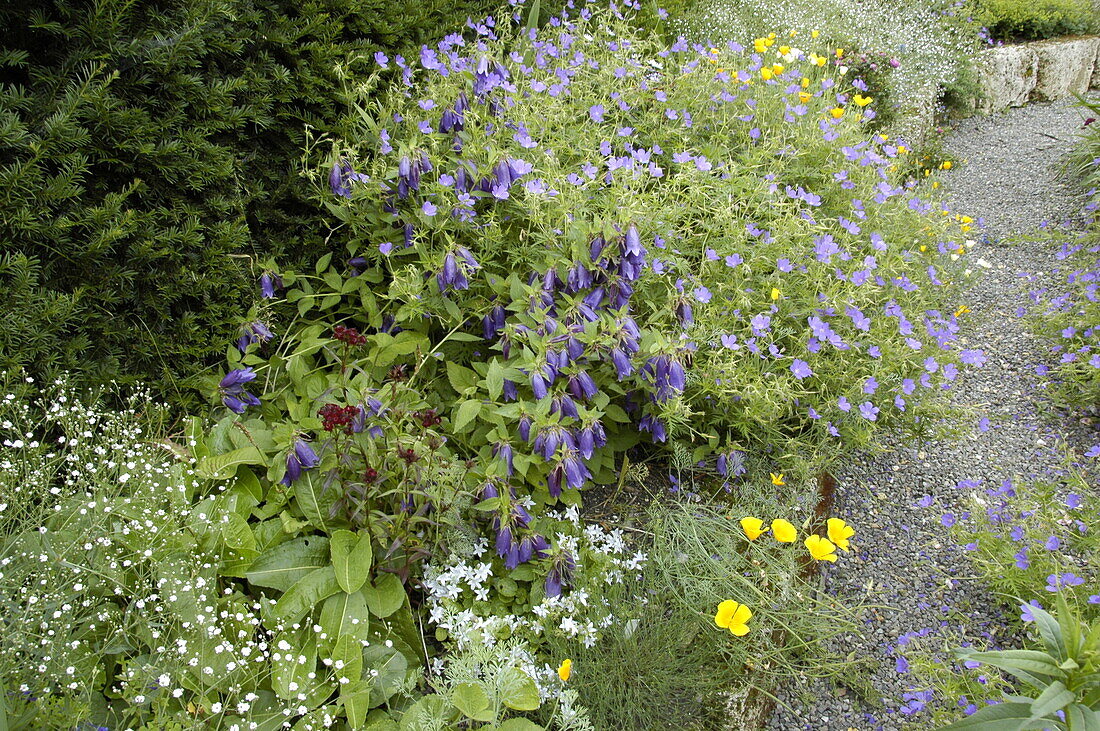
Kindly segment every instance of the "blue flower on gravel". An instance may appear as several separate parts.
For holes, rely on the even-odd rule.
[[[944,513],[941,518],[941,523],[946,527],[950,527],[956,524],[956,516],[952,513]]]
[[[1082,503],[1081,497],[1075,493],[1070,493],[1067,497],[1065,501],[1066,506],[1070,509],[1076,509],[1080,507]]]
[[[1056,536],[1051,535],[1044,544],[1044,548],[1045,548],[1049,551],[1058,551],[1061,547],[1061,543],[1060,539]]]
[[[1058,592],[1061,588],[1068,587],[1078,586],[1082,585],[1086,580],[1070,572],[1062,574],[1052,574],[1047,577],[1047,586],[1044,587],[1046,591],[1054,593]]]
[[[1037,600],[1030,600],[1028,603],[1020,605],[1021,611],[1021,620],[1024,622],[1034,622],[1035,618],[1031,610],[1035,608],[1043,609]]]

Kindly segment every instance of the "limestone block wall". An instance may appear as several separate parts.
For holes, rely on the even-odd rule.
[[[1032,101],[1052,101],[1100,87],[1100,37],[1055,39],[995,48],[984,51],[979,60],[984,98],[978,104],[978,111],[989,113],[1025,104]]]

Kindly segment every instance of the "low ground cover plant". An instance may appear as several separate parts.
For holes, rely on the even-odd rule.
[[[1002,484],[973,487],[968,511],[947,516],[953,540],[965,551],[978,577],[1003,604],[1005,626],[965,627],[970,642],[962,645],[960,628],[949,624],[903,637],[896,650],[900,671],[912,672],[912,686],[904,712],[928,714],[936,725],[974,723],[973,728],[995,728],[980,724],[997,722],[998,714],[1017,714],[1023,711],[1019,704],[993,711],[1001,701],[1023,703],[1018,697],[1029,696],[1027,716],[1007,715],[1019,724],[1034,714],[1031,702],[1056,680],[1069,682],[1056,671],[1049,677],[1037,671],[1031,679],[1022,678],[1008,665],[1017,660],[1030,660],[1050,639],[1050,614],[1056,615],[1064,633],[1069,637],[1080,622],[1093,627],[1100,616],[1100,563],[1097,559],[1100,499],[1084,473],[1071,466],[1059,481],[1006,480]],[[1066,664],[1060,671],[1089,674],[1089,658],[1078,654],[1079,669]],[[1095,700],[1086,687],[1079,700],[1089,707]],[[1047,719],[1041,725],[1056,727],[1066,719]],[[1064,705],[1038,714],[1041,719]],[[1054,665],[1063,664],[1067,657],[1063,652]],[[1011,676],[1003,678],[999,670],[1007,670]],[[1087,631],[1076,638],[1086,642]],[[1072,681],[1075,694],[1079,689],[1077,680]]]

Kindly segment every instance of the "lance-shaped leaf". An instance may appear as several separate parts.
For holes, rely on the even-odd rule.
[[[341,588],[349,594],[358,592],[369,577],[372,561],[372,550],[369,535],[357,535],[347,530],[338,530],[332,533],[330,540],[330,553],[337,580]]]

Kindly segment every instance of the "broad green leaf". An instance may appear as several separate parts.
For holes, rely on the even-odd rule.
[[[252,585],[272,588],[284,592],[308,574],[329,564],[329,538],[321,536],[309,536],[295,539],[279,545],[259,557],[247,570],[246,577]]]
[[[309,573],[289,588],[277,602],[273,610],[274,616],[288,623],[296,622],[325,599],[340,590],[333,567],[327,566]]]
[[[340,637],[350,637],[357,640],[367,640],[369,636],[370,623],[369,619],[370,615],[365,599],[360,591],[355,593],[338,592],[324,601],[318,620],[323,632],[326,636],[323,641],[328,646],[332,646]]]
[[[463,394],[469,388],[476,386],[478,379],[476,372],[458,364],[453,361],[447,360],[446,367],[449,382],[456,392]]]
[[[222,535],[226,545],[235,551],[251,554],[255,556],[257,549],[255,537],[247,521],[237,513],[233,512],[225,515],[225,521],[222,526]]]
[[[358,729],[364,727],[370,706],[370,700],[372,681],[368,680],[349,683],[341,686],[340,695],[340,702],[344,707],[348,722],[352,729]]]
[[[1061,709],[1073,702],[1076,698],[1076,694],[1068,689],[1061,681],[1054,681],[1034,700],[1031,706],[1031,717],[1037,719],[1041,719],[1051,715],[1056,711]]]
[[[296,700],[299,694],[314,686],[315,681],[308,676],[315,673],[317,661],[316,646],[311,637],[305,632],[298,630],[285,632],[274,636],[273,643],[275,647],[289,645],[290,649],[279,651],[277,660],[273,652],[271,663],[271,687],[282,700]]]
[[[1075,731],[1100,731],[1100,715],[1091,709],[1079,703],[1075,703],[1066,709],[1068,725]]]
[[[513,710],[528,711],[537,709],[540,704],[540,698],[537,687],[532,679],[523,671],[518,668],[507,668],[500,673],[497,680],[500,691],[501,702]]]
[[[942,728],[940,731],[1018,731],[1037,727],[1030,725],[1032,717],[1030,704],[1024,703],[1002,703],[996,705],[986,706],[966,718]]]
[[[1042,608],[1032,607],[1029,612],[1034,618],[1041,637],[1049,653],[1056,658],[1055,664],[1065,660],[1069,655],[1062,633],[1061,627],[1056,619]]]
[[[329,525],[328,508],[335,499],[334,491],[330,491],[330,495],[324,495],[323,482],[318,479],[314,479],[313,471],[304,471],[293,486],[294,493],[298,506],[311,524],[325,532],[329,532]]]
[[[332,562],[340,587],[348,594],[358,592],[367,580],[372,566],[372,549],[369,535],[359,535],[347,530],[337,530],[330,535],[330,550]]]
[[[494,360],[489,363],[486,379],[486,384],[489,396],[491,400],[495,401],[499,400],[503,390],[504,376],[504,368],[498,360]]]
[[[364,669],[368,672],[377,671],[371,690],[370,702],[372,707],[381,705],[391,698],[404,684],[408,665],[404,656],[400,652],[381,643],[375,643],[363,649],[363,657]]]
[[[474,419],[476,418],[481,409],[482,403],[478,400],[465,400],[460,403],[452,418],[452,431],[459,432]]]
[[[406,599],[406,592],[400,580],[395,574],[381,572],[375,576],[374,581],[364,586],[361,591],[371,613],[380,618],[388,617],[400,608]]]
[[[1055,659],[1045,652],[1030,650],[1009,650],[1007,651],[979,652],[969,652],[960,654],[961,657],[995,667],[1011,673],[1019,669],[1026,673],[1044,675],[1064,680],[1067,674],[1059,668]]]
[[[480,721],[489,722],[495,720],[495,714],[490,707],[490,700],[482,686],[476,683],[467,682],[455,686],[452,693],[451,701],[457,709],[469,718]]]
[[[497,731],[545,731],[544,727],[525,718],[517,717],[506,720],[496,727]]]
[[[226,480],[232,478],[236,472],[238,466],[244,464],[254,464],[261,465],[265,464],[264,455],[254,447],[250,446],[211,456],[205,457],[199,460],[195,473],[202,478],[212,480]]]
[[[331,653],[331,658],[333,662],[333,672],[339,684],[343,686],[349,683],[354,683],[363,679],[363,667],[362,644],[354,638],[344,634],[337,640]],[[341,678],[346,678],[348,683],[342,683]]]

